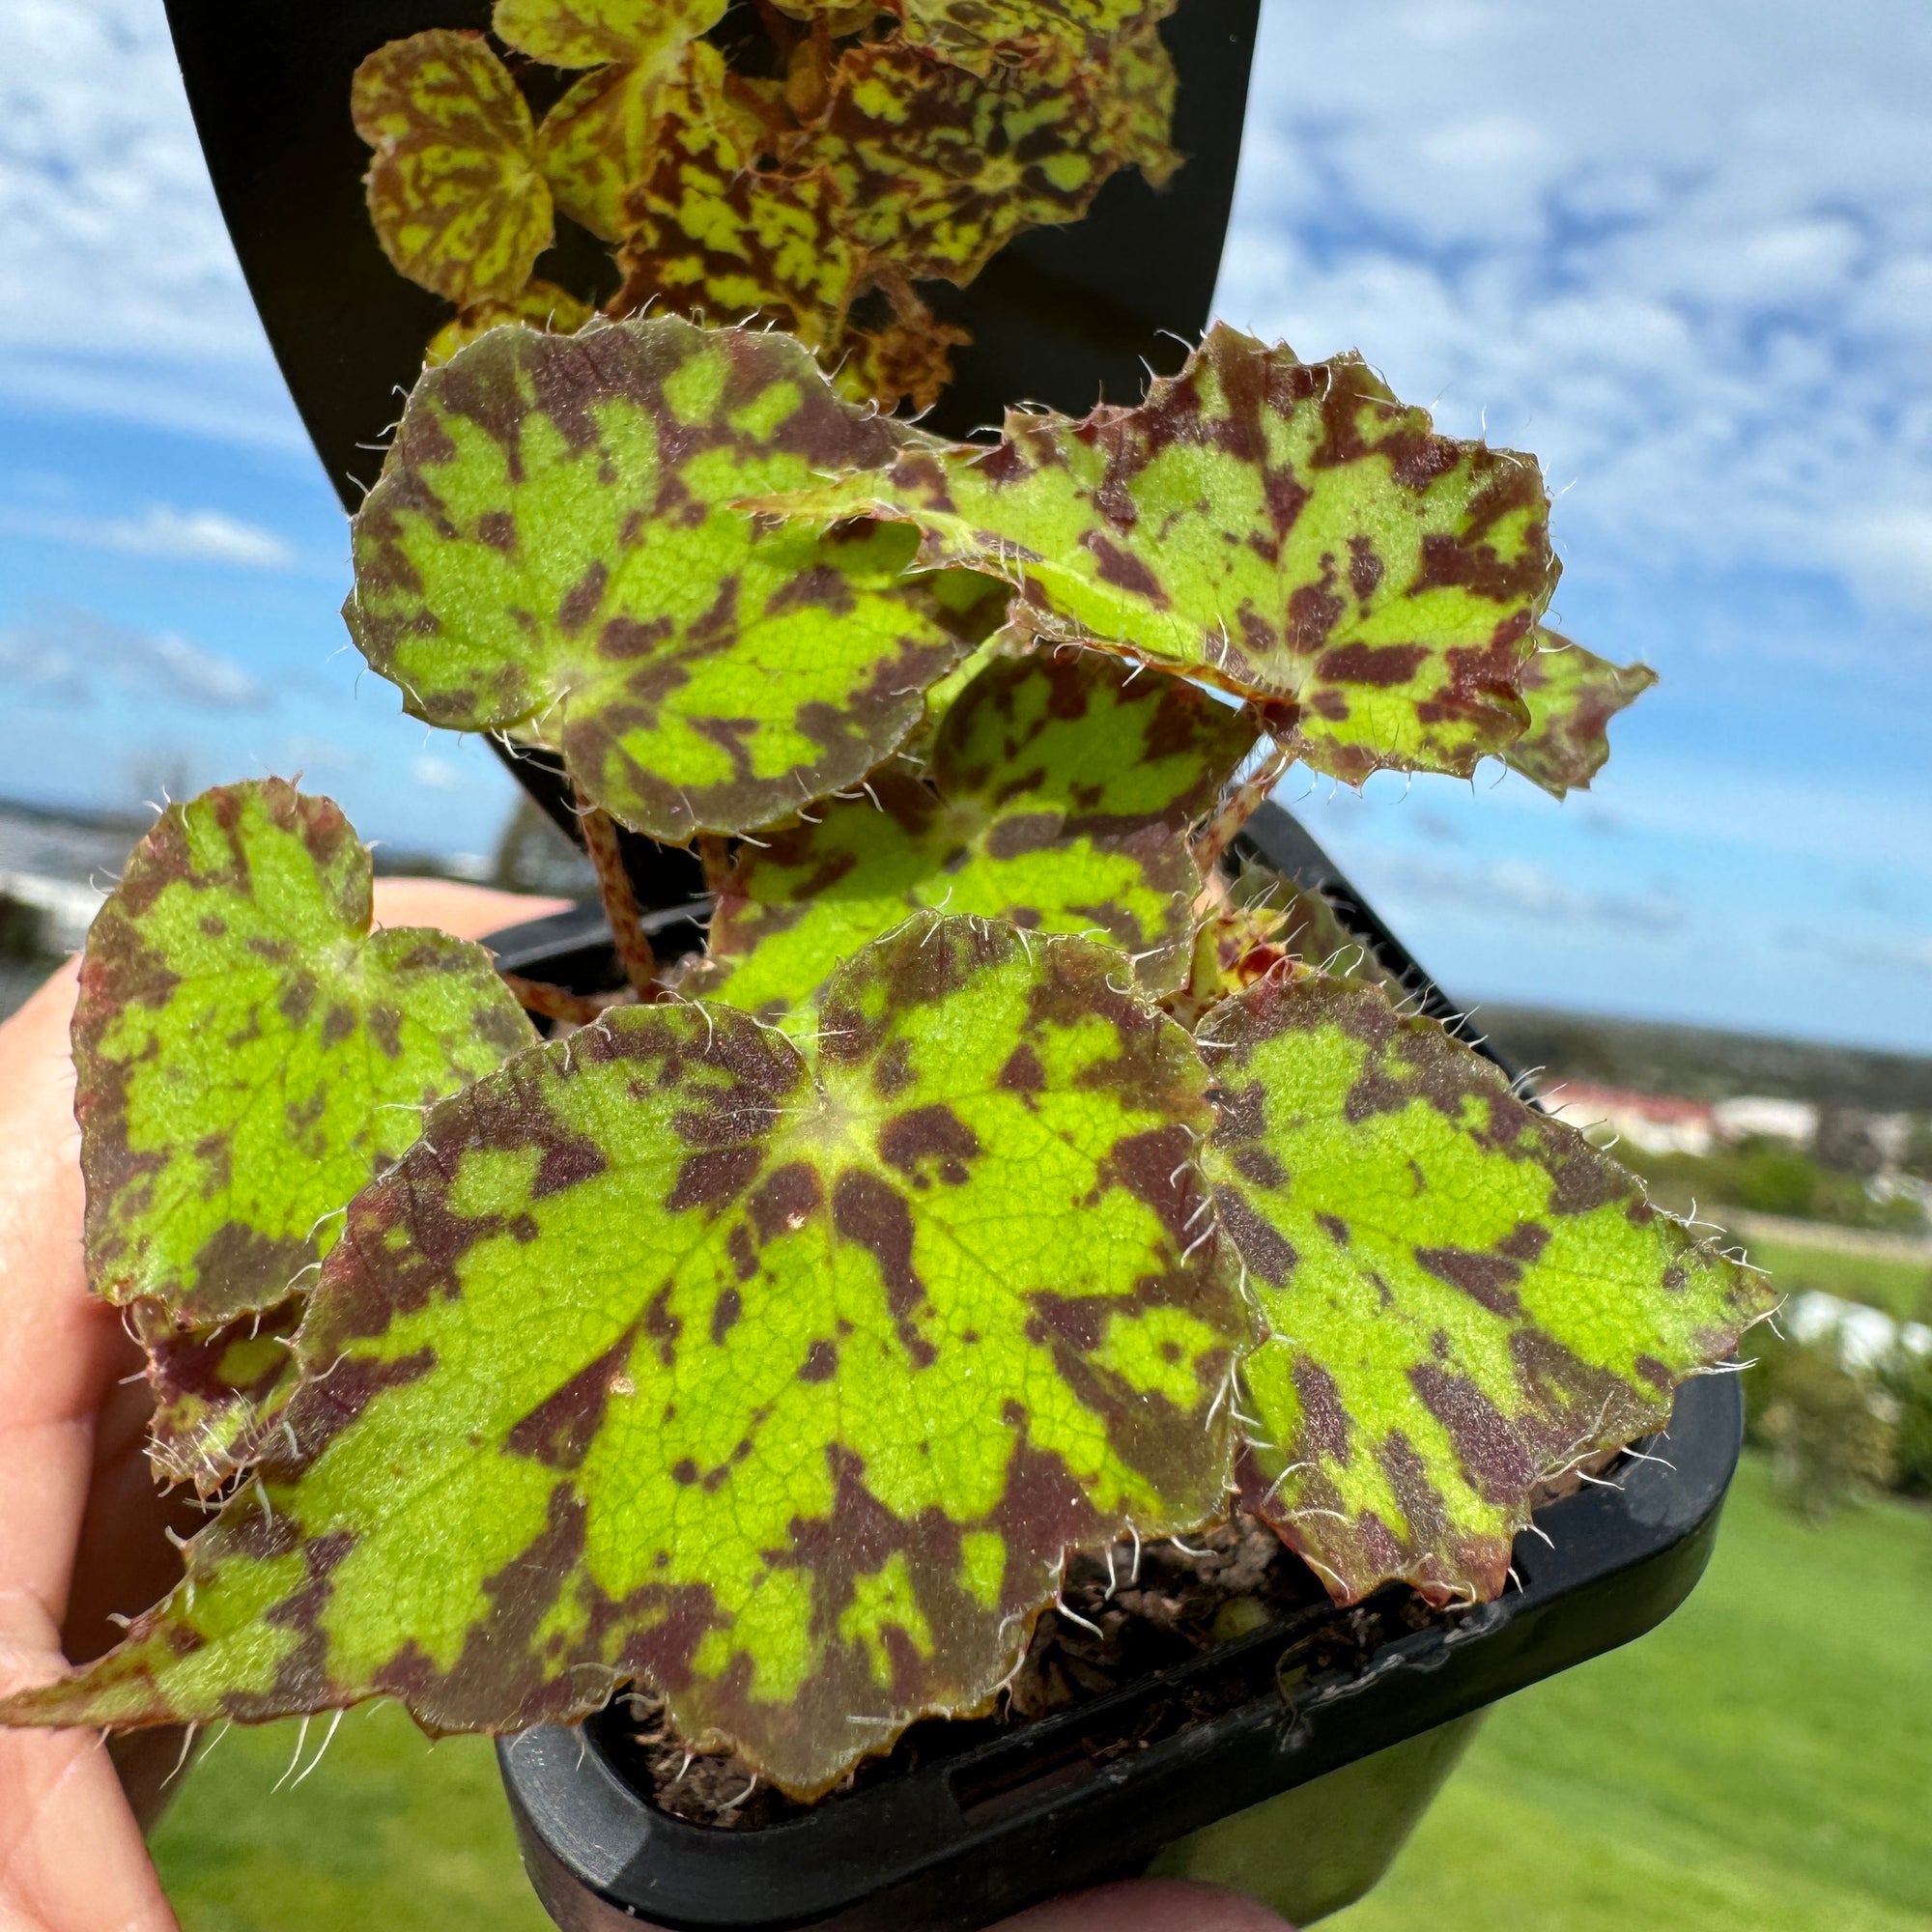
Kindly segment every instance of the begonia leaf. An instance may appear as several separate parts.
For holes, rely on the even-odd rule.
[[[614,64],[583,75],[547,113],[537,134],[537,153],[558,208],[605,241],[619,243],[633,233],[630,198],[665,158],[695,139],[717,146],[727,173],[749,162],[759,124],[727,99],[724,57],[709,43],[694,43],[672,58]]]
[[[1108,44],[1105,54],[1111,92],[1107,144],[1127,164],[1136,165],[1155,188],[1165,187],[1183,163],[1171,139],[1179,79],[1176,68],[1154,23],[1149,21],[1123,31]]]
[[[962,919],[925,917],[867,950],[826,988],[818,1036],[801,1047],[728,1008],[634,1007],[525,1055],[430,1116],[422,1143],[355,1203],[296,1345],[304,1374],[245,1490],[186,1550],[187,1580],[100,1662],[0,1704],[0,1723],[128,1724],[318,1710],[391,1693],[435,1730],[513,1728],[594,1710],[627,1678],[664,1695],[683,1737],[725,1739],[786,1791],[818,1793],[922,1713],[984,1709],[1054,1592],[1067,1547],[1186,1530],[1224,1506],[1226,1381],[1250,1320],[1208,1241],[1189,1151],[1208,1123],[1204,1074],[1184,1034],[1137,996],[1113,990],[1110,950]]]
[[[725,0],[496,0],[491,27],[500,41],[540,61],[566,69],[592,68],[608,63],[647,62],[677,51],[715,25],[724,13]]]
[[[844,230],[853,241],[916,277],[940,277],[964,285],[1015,235],[1028,227],[1077,221],[1124,156],[1104,137],[1121,127],[1104,69],[1065,56],[1004,72],[994,82],[929,59],[898,40],[847,48],[832,75],[831,98],[817,132],[799,153],[799,164],[823,166],[841,189]]]
[[[401,273],[460,305],[514,299],[529,279],[534,262],[553,240],[552,201],[534,156],[534,131],[527,106],[510,75],[480,37],[453,30],[432,29],[384,45],[360,63],[352,87],[352,115],[356,130],[376,152],[365,183],[371,218],[382,245]]]
[[[1080,423],[1053,413],[1010,414],[997,448],[907,441],[882,472],[835,479],[760,506],[807,518],[903,516],[923,529],[922,561],[1000,570],[1023,590],[1013,613],[1044,636],[1088,641],[1213,683],[1269,705],[1274,729],[1318,770],[1354,781],[1382,767],[1465,774],[1520,734],[1530,715],[1517,688],[1536,622],[1556,582],[1542,479],[1533,459],[1435,435],[1426,412],[1403,407],[1357,356],[1313,365],[1217,324],[1177,377],[1156,381],[1139,408],[1099,407]]]
[[[1174,0],[897,0],[904,41],[927,54],[987,77],[1048,47],[1063,45],[1105,51],[1135,26],[1149,25],[1174,12]]]
[[[1559,800],[1571,790],[1587,788],[1609,755],[1607,722],[1658,681],[1655,671],[1640,663],[1619,668],[1555,633],[1544,628],[1537,635],[1540,649],[1524,664],[1520,686],[1531,715],[1528,729],[1503,752],[1504,762]]]
[[[950,708],[931,747],[930,784],[903,770],[876,773],[860,798],[839,799],[739,850],[713,915],[711,958],[731,968],[710,996],[749,1009],[778,1013],[807,998],[841,961],[922,907],[1007,920],[1034,931],[1098,933],[1137,958],[1141,984],[1156,992],[1178,983],[1186,966],[1191,903],[1201,885],[1184,838],[1256,742],[1253,723],[1191,687],[1167,679],[1139,679],[1095,652],[1062,652],[990,663]]]
[[[439,330],[425,349],[425,362],[433,366],[448,360],[457,351],[495,327],[517,323],[548,332],[573,333],[590,320],[595,311],[588,304],[548,281],[533,280],[509,302],[486,301],[467,308]]]
[[[628,241],[618,259],[627,275],[616,304],[627,313],[656,302],[722,324],[757,320],[783,328],[817,353],[834,343],[864,270],[863,257],[838,227],[839,190],[825,170],[791,177],[760,172],[746,165],[743,148],[733,136],[701,126],[683,128],[665,146],[652,172],[626,199]]]
[[[1497,1595],[1538,1483],[1665,1424],[1677,1383],[1728,1352],[1742,1327],[1772,1304],[1763,1281],[1647,1205],[1640,1182],[1567,1125],[1519,1100],[1498,1068],[1427,1019],[1399,1017],[1382,988],[1283,971],[1212,1013],[1197,1037],[1215,1082],[1218,1126],[1205,1158],[1224,1236],[1237,1252],[1268,1335],[1242,1369],[1261,1441],[1251,1451],[1267,1492],[1264,1512],[1345,1603],[1401,1577],[1437,1602]]]
[[[86,1256],[92,1286],[118,1304],[148,1298],[179,1324],[209,1325],[273,1305],[339,1233],[338,1210],[416,1139],[421,1110],[495,1067],[536,1036],[481,947],[424,928],[371,928],[371,860],[333,803],[270,780],[219,788],[167,810],[134,851],[87,937],[74,1025],[76,1105],[87,1191]]]
[[[679,843],[699,830],[745,831],[854,781],[885,757],[921,716],[923,690],[1001,620],[1003,586],[961,572],[906,576],[915,540],[902,526],[857,525],[821,536],[799,525],[774,527],[730,505],[737,497],[803,483],[812,470],[881,460],[895,431],[836,394],[803,347],[782,337],[651,318],[560,336],[497,329],[417,383],[379,481],[354,521],[356,587],[344,613],[361,650],[422,720],[476,731],[536,723],[586,795],[635,830]]]
[[[147,1375],[155,1404],[148,1455],[157,1476],[167,1483],[191,1482],[204,1495],[216,1492],[251,1458],[295,1384],[291,1341],[307,1299],[298,1293],[270,1309],[209,1327],[179,1328],[155,1304],[141,1299],[131,1306],[132,1326],[148,1356]]]

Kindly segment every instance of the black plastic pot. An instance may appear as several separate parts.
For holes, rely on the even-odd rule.
[[[1653,1629],[1688,1595],[1706,1564],[1742,1440],[1742,1403],[1735,1377],[1695,1378],[1680,1391],[1665,1447],[1618,1467],[1615,1489],[1590,1487],[1545,1507],[1514,1556],[1520,1586],[1495,1602],[1388,1639],[1348,1669],[1308,1669],[1337,1614],[1321,1605],[1112,1693],[759,1830],[708,1830],[659,1811],[627,1775],[618,1719],[526,1732],[498,1744],[499,1761],[529,1876],[548,1912],[568,1932],[643,1923],[675,1932],[970,1932],[1068,1889],[1149,1871],[1231,1884],[1304,1924],[1366,1893],[1389,1864],[1492,1701]],[[1252,858],[1329,897],[1348,925],[1447,1024],[1463,1024],[1308,835],[1284,810],[1266,806],[1243,839]],[[514,928],[492,941],[504,967],[590,989],[615,981],[615,960],[599,910],[587,908]],[[654,918],[661,952],[696,944],[699,930],[688,907],[671,907]]]

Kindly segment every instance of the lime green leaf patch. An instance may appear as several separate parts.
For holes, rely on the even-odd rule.
[[[1678,1381],[1727,1353],[1741,1328],[1772,1304],[1762,1278],[1723,1259],[1645,1203],[1639,1181],[1566,1126],[1517,1098],[1495,1067],[1428,1020],[1399,1018],[1381,990],[1310,974],[1276,975],[1211,1014],[1198,1038],[1216,1084],[1218,1124],[1205,1162],[1224,1233],[1239,1255],[1268,1335],[1242,1370],[1262,1440],[1252,1451],[1266,1488],[1265,1514],[1346,1603],[1402,1577],[1437,1602],[1497,1595],[1537,1483],[1664,1424]]]
[[[1158,992],[1178,982],[1186,965],[1190,905],[1201,885],[1184,839],[1188,825],[1207,810],[1255,740],[1253,723],[1193,688],[1163,677],[1139,680],[1096,652],[1065,651],[992,661],[950,708],[931,748],[930,784],[904,769],[876,773],[859,798],[829,801],[814,823],[810,815],[740,850],[713,918],[711,957],[731,968],[714,996],[746,1009],[779,1011],[810,994],[843,959],[921,907],[997,918],[1038,931],[1097,933],[1137,957],[1142,985]]]
[[[1559,799],[1572,789],[1586,789],[1608,756],[1607,722],[1657,682],[1656,673],[1643,664],[1617,667],[1547,628],[1536,633],[1540,647],[1522,668],[1521,688],[1530,711],[1530,727],[1503,753],[1506,764]]]
[[[1380,767],[1467,773],[1520,735],[1529,718],[1518,682],[1557,573],[1547,532],[1548,500],[1532,459],[1435,435],[1426,412],[1402,406],[1357,356],[1311,366],[1218,325],[1176,378],[1157,381],[1138,409],[1101,406],[1080,423],[1055,414],[1010,414],[997,448],[906,443],[884,471],[837,479],[765,506],[804,517],[902,516],[923,530],[922,561],[999,570],[1023,590],[1014,612],[1042,636],[1088,641],[1210,681],[1269,705],[1274,728],[1317,769],[1355,781]]]
[[[366,182],[371,219],[385,252],[401,273],[460,305],[514,299],[529,278],[535,259],[553,241],[552,199],[534,160],[534,132],[527,107],[510,75],[479,36],[444,29],[434,29],[386,44],[364,60],[355,75],[351,108],[356,130],[376,152]]]
[[[249,1487],[187,1550],[188,1580],[110,1656],[66,1681],[0,1703],[0,1722],[129,1723],[317,1710],[393,1693],[434,1729],[505,1729],[593,1710],[627,1677],[664,1692],[682,1736],[726,1738],[787,1791],[817,1793],[922,1712],[981,1709],[1015,1662],[1068,1547],[1187,1529],[1222,1508],[1229,1449],[1216,1418],[1247,1320],[1213,1252],[1189,1151],[1208,1122],[1203,1071],[1180,1029],[1110,980],[1120,964],[1110,950],[966,920],[922,918],[867,951],[825,989],[816,1039],[801,1047],[729,1009],[635,1008],[527,1054],[431,1114],[422,1143],[355,1203],[297,1343],[303,1375]]]
[[[557,337],[506,328],[486,336],[418,382],[380,481],[354,521],[356,586],[344,614],[370,664],[401,688],[412,715],[470,731],[530,725],[560,748],[581,789],[631,828],[672,841],[768,823],[857,779],[888,755],[922,714],[923,691],[1000,621],[1006,594],[996,582],[959,572],[907,575],[916,538],[902,526],[857,524],[822,535],[799,524],[774,527],[732,506],[734,498],[803,484],[813,470],[884,461],[895,431],[835,393],[803,347],[784,338],[655,318]]]
[[[88,936],[74,1027],[82,1164],[87,1183],[86,1258],[94,1287],[120,1304],[145,1296],[183,1325],[211,1325],[276,1303],[340,1230],[330,1216],[416,1139],[421,1108],[458,1090],[535,1037],[480,947],[418,927],[371,931],[371,861],[336,807],[273,780],[217,789],[168,810],[140,844]]]

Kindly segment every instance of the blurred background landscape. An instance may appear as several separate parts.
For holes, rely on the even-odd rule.
[[[1662,1632],[1504,1704],[1381,1890],[1333,1923],[1354,1932],[1398,1927],[1932,1932],[1932,14],[1908,0],[1718,0],[1554,8],[1534,0],[1268,0],[1219,310],[1313,356],[1356,345],[1445,429],[1536,450],[1556,491],[1562,625],[1603,654],[1653,663],[1663,684],[1614,727],[1615,757],[1591,793],[1559,807],[1510,775],[1338,789],[1292,779],[1281,795],[1417,955],[1549,1100],[1645,1175],[1658,1201],[1725,1230],[1787,1296],[1747,1369],[1751,1444],[1705,1585]],[[204,177],[156,0],[0,0],[0,1013],[73,949],[157,800],[270,770],[339,798],[389,871],[430,871],[529,891],[589,893],[589,873],[480,747],[415,724],[348,646],[335,611],[348,582],[344,526],[263,343]],[[155,1849],[188,1932],[304,1932],[357,1924],[535,1928],[486,1745],[425,1742],[390,1708],[352,1716],[312,1776],[279,1790],[296,1727],[231,1733],[196,1756]]]

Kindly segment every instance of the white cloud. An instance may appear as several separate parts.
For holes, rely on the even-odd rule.
[[[105,688],[135,698],[157,699],[191,709],[228,711],[262,708],[273,701],[267,687],[238,663],[167,633],[151,634],[116,624],[79,608],[55,608],[0,630],[0,684],[65,706],[92,704]]]
[[[0,398],[39,408],[75,410],[285,444],[298,438],[210,186],[157,0],[7,0],[4,13],[7,56],[0,69]]]
[[[279,535],[213,509],[185,510],[156,503],[137,517],[84,518],[25,511],[0,512],[0,530],[145,557],[215,563],[253,569],[285,569],[297,560],[292,547]]]
[[[1536,448],[1555,484],[1577,483],[1558,517],[1558,537],[1589,526],[1651,561],[1812,567],[1838,575],[1871,602],[1932,611],[1922,542],[1895,506],[1932,501],[1932,128],[1921,104],[1932,88],[1932,16],[1918,0],[1847,0],[1830,9],[1750,0],[1622,0],[1615,8],[1550,7],[1546,0],[1435,0],[1324,9],[1268,0],[1236,220],[1217,306],[1232,319],[1284,336],[1308,355],[1359,345],[1406,396],[1437,405],[1444,426]]]

